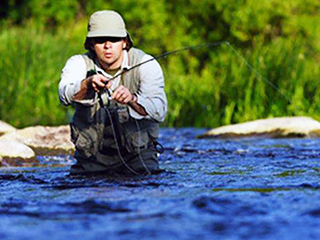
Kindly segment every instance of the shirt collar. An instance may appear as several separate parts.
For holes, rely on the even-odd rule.
[[[129,64],[129,55],[127,50],[122,50],[124,51],[124,55],[123,60],[121,67],[121,70],[126,70],[130,68],[131,66]]]
[[[122,71],[125,70],[131,69],[130,68],[131,66],[129,64],[129,55],[127,50],[123,50],[123,58],[120,69],[117,73],[117,74]],[[113,77],[112,76],[105,72],[103,68],[101,66],[98,60],[96,59],[95,58],[96,71],[101,73],[105,76],[109,78]]]

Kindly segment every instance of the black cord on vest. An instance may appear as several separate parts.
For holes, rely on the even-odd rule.
[[[111,114],[108,108],[106,107],[104,107],[104,108],[107,113],[109,119],[113,134],[118,154],[119,157],[122,162],[127,169],[134,174],[140,177],[142,177],[144,176],[134,170],[126,163],[121,154],[120,148],[118,143],[114,127],[114,124],[112,119]],[[140,155],[140,150],[139,153],[139,157],[143,163],[143,165],[146,169],[148,173],[151,173],[147,167],[146,168],[145,164]],[[140,138],[140,135],[139,136]],[[140,142],[140,139],[139,140]]]

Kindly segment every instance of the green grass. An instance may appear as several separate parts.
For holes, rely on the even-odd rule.
[[[211,57],[201,69],[201,74],[192,73],[187,75],[167,72],[167,88],[170,111],[166,123],[171,126],[181,126],[212,127],[269,117],[305,115],[317,118],[319,111],[319,83],[315,80],[319,78],[319,65],[307,52],[302,41],[292,42],[283,39],[279,39],[271,45],[265,46],[258,46],[242,53],[237,49],[245,59],[234,53],[227,45],[214,50],[209,53]],[[173,62],[169,67],[175,66]]]
[[[168,97],[169,111],[164,125],[171,126],[217,127],[217,126],[268,117],[284,116],[305,115],[318,118],[320,100],[319,95],[319,64],[312,52],[307,46],[303,40],[292,41],[280,38],[268,45],[258,45],[243,50],[236,48],[239,53],[245,58],[254,70],[250,69],[243,59],[226,45],[209,49],[182,53],[159,61],[164,70],[166,81],[166,92]],[[14,27],[3,30],[0,34],[0,70],[1,74],[0,87],[0,119],[18,127],[40,124],[45,125],[56,125],[68,123],[72,114],[72,109],[63,107],[59,103],[57,90],[61,71],[66,61],[71,55],[84,52],[82,45],[85,34],[85,23],[80,22],[68,32],[59,29],[54,32],[49,32],[29,26],[24,28]]]
[[[1,32],[0,37],[1,44],[0,49],[1,54],[0,61],[0,67],[1,77],[0,86],[2,90],[0,97],[0,118],[18,127],[38,124],[51,125],[56,125],[68,122],[68,110],[60,106],[58,99],[57,90],[59,81],[60,73],[68,57],[80,50],[79,46],[75,46],[69,38],[61,33],[52,33],[32,28],[12,28]]]

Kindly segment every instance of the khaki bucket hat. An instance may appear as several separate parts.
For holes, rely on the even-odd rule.
[[[110,10],[104,10],[102,11],[98,11],[92,14],[89,21],[88,26],[88,30],[87,37],[85,43],[85,47],[86,49],[90,48],[90,38],[101,37],[120,37],[127,38],[128,45],[127,49],[132,48],[133,44],[132,40],[127,30],[126,31],[125,23],[123,19],[120,14],[114,11]]]

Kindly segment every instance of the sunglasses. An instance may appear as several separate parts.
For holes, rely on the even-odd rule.
[[[93,41],[96,43],[100,43],[98,44],[104,43],[108,41],[113,43],[118,42],[124,39],[125,38],[119,37],[95,37],[94,39],[93,37]]]

